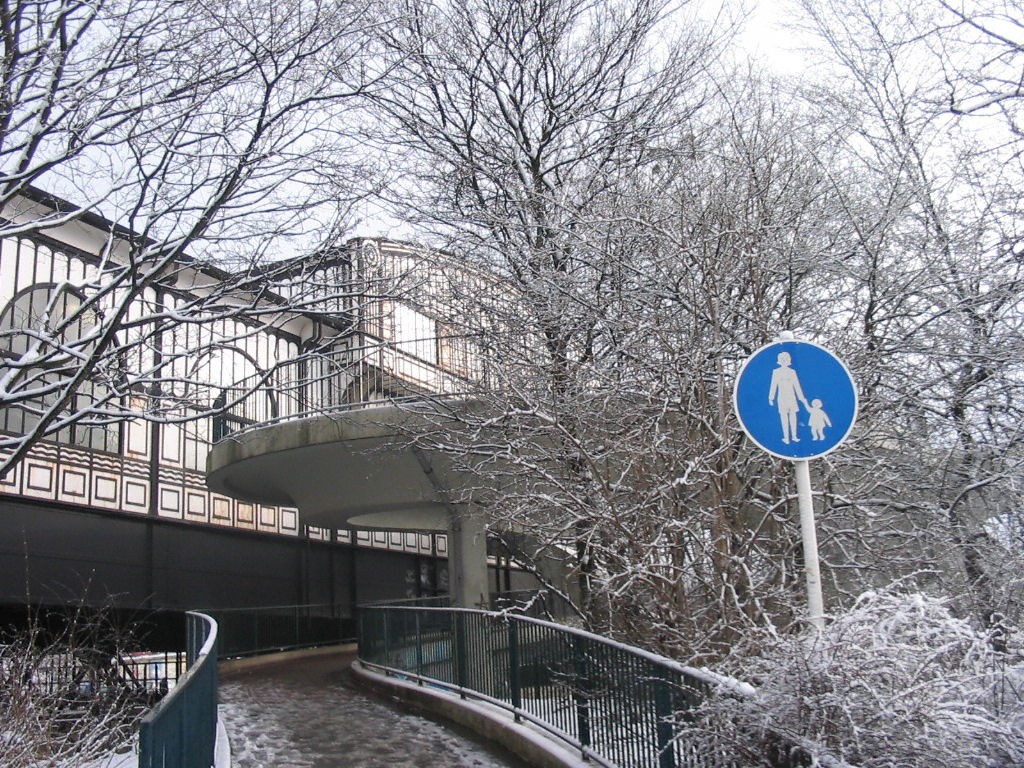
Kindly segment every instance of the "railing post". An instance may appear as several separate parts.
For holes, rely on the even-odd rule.
[[[587,683],[588,679],[586,657],[582,639],[574,635],[571,640],[572,645],[574,674],[573,693],[576,711],[579,742],[583,748],[591,746],[590,709]]]
[[[192,615],[186,613],[185,618],[186,628],[186,666],[191,667],[195,662],[200,645],[197,641],[196,634],[196,621]]]
[[[151,723],[147,720],[143,720],[140,725],[139,734],[139,768],[152,768],[154,755],[154,740]]]
[[[416,664],[417,684],[423,686],[423,641],[421,629],[421,618],[420,613],[417,609],[414,614],[415,620],[416,646]]]
[[[672,720],[674,713],[672,704],[673,700],[671,683],[665,670],[662,670],[658,676],[653,680],[656,723],[656,734],[659,758],[658,768],[676,768],[675,751],[673,744],[674,734],[674,726]]]
[[[454,638],[456,669],[456,682],[460,690],[460,694],[461,698],[466,698],[465,690],[467,682],[467,644],[466,639],[465,616],[462,612],[455,612],[454,617],[455,627]]]
[[[511,692],[511,703],[513,707],[515,721],[520,723],[521,695],[521,683],[519,649],[519,630],[518,623],[514,617],[510,616],[506,619],[508,623],[509,674],[509,680]]]
[[[391,666],[389,622],[389,609],[380,609],[382,617],[382,623],[383,647],[384,653],[382,659],[383,664],[388,667]]]
[[[260,640],[260,619],[261,613],[259,609],[255,609],[252,614],[253,628],[252,636],[253,640],[253,645],[257,648],[261,647]]]

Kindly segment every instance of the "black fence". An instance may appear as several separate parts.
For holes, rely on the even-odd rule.
[[[703,768],[730,764],[719,751],[711,757],[683,739],[679,725],[718,680],[709,674],[590,633],[530,617],[474,610],[374,605],[361,608],[359,658],[366,665],[456,691],[462,696],[482,699],[511,711],[516,719],[529,721],[580,750],[583,757],[600,765],[619,768]]]
[[[112,656],[91,649],[87,654],[77,650],[49,653],[18,667],[19,683],[30,688],[41,696],[71,701],[77,699],[87,702],[101,696],[131,698],[144,707],[150,706],[171,689],[186,668],[186,653],[177,651],[120,653]],[[11,669],[3,652],[0,656],[0,669],[8,675],[15,671]]]

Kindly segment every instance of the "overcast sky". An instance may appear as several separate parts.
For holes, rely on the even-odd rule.
[[[792,12],[788,7],[792,4],[786,0],[748,0],[748,4],[752,8],[750,16],[740,37],[739,43],[754,55],[768,63],[777,74],[782,75],[798,72],[806,67],[806,56],[799,50],[801,43],[791,30],[787,30],[782,26]],[[712,5],[719,5],[713,0],[704,0]]]

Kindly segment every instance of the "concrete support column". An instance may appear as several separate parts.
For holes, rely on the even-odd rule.
[[[448,530],[449,548],[449,584],[451,600],[454,606],[472,608],[487,607],[489,592],[487,561],[486,531],[483,516],[466,505],[461,505],[450,513]]]

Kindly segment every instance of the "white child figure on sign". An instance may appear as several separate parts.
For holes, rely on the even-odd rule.
[[[825,439],[824,431],[825,427],[831,427],[832,423],[823,408],[823,404],[821,399],[816,398],[812,400],[809,409],[809,424],[812,434],[812,440],[817,441]]]

